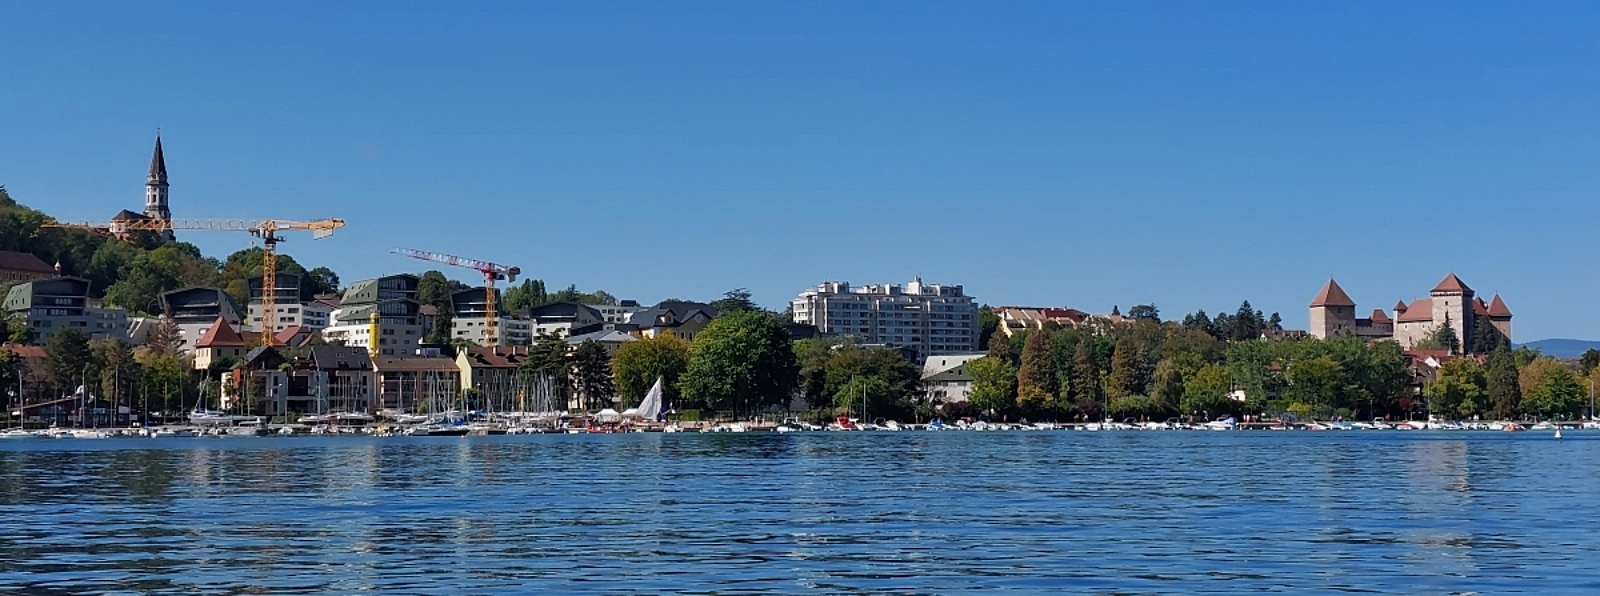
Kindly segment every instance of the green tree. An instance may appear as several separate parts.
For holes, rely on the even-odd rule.
[[[1446,314],[1446,319],[1444,323],[1437,326],[1413,346],[1415,349],[1432,350],[1447,350],[1452,354],[1461,354],[1461,345],[1460,338],[1458,337]]]
[[[1487,360],[1485,370],[1487,395],[1495,416],[1502,419],[1513,419],[1520,411],[1522,396],[1520,385],[1520,374],[1513,354],[1504,348],[1492,351]]]
[[[1311,411],[1325,414],[1322,409],[1330,410],[1339,403],[1347,389],[1348,383],[1343,366],[1331,356],[1323,355],[1291,363],[1287,376],[1288,384],[1286,395],[1290,401],[1311,406]]]
[[[1555,358],[1544,356],[1540,356],[1520,368],[1518,377],[1520,389],[1524,399],[1530,398],[1541,386],[1544,382],[1546,377],[1564,368],[1563,363]]]
[[[198,248],[186,243],[170,243],[149,251],[142,251],[118,271],[119,277],[105,289],[105,299],[108,303],[122,307],[135,314],[156,314],[160,312],[160,297],[163,293],[184,287],[202,285],[216,285],[219,279],[215,261],[201,257]]]
[[[518,367],[518,374],[524,382],[539,386],[547,392],[553,402],[551,407],[564,409],[571,401],[573,380],[571,354],[565,341],[559,333],[545,333],[539,335],[529,347],[527,356]]]
[[[984,357],[967,362],[967,372],[973,379],[968,401],[980,412],[989,413],[1008,412],[1016,407],[1015,389],[1017,377],[1016,370],[1007,360],[990,357]]]
[[[987,357],[1005,361],[1009,364],[1015,364],[1012,348],[1012,341],[1010,337],[1002,333],[995,333],[991,337],[987,347]]]
[[[919,371],[897,349],[849,347],[838,350],[827,364],[826,376],[827,392],[834,397],[834,406],[840,411],[849,411],[855,414],[896,419],[909,416],[922,392]],[[866,411],[861,410],[864,398]]]
[[[1447,361],[1442,365],[1436,378],[1424,387],[1423,394],[1427,399],[1430,413],[1437,417],[1446,419],[1465,418],[1488,413],[1488,380],[1485,370],[1470,358],[1457,358]]]
[[[1575,414],[1586,406],[1587,389],[1576,374],[1564,367],[1553,370],[1543,376],[1534,391],[1526,395],[1522,409],[1548,417],[1567,416]]]
[[[838,349],[852,344],[845,338],[837,336],[821,336],[794,341],[794,349],[799,367],[799,389],[808,407],[814,411],[832,407],[835,398],[827,390],[827,365]]]
[[[998,316],[989,305],[984,305],[979,309],[978,318],[979,327],[978,340],[978,346],[986,347],[990,345],[990,341],[994,333],[997,331],[1000,321]]]
[[[91,340],[90,347],[93,363],[92,367],[98,371],[98,378],[90,380],[97,383],[97,393],[107,399],[116,400],[125,404],[128,397],[134,393],[134,389],[138,384],[142,369],[135,360],[132,348],[125,340],[113,339]]]
[[[1130,308],[1127,314],[1127,318],[1135,320],[1146,320],[1158,322],[1160,321],[1159,309],[1153,304],[1140,304]]]
[[[679,403],[677,383],[688,364],[690,349],[690,342],[669,334],[626,343],[619,347],[611,364],[615,379],[615,383],[622,407],[636,407],[658,379],[662,381],[662,396],[665,403],[675,406]]]
[[[308,300],[320,294],[337,294],[340,290],[340,277],[328,267],[317,267],[307,272],[302,279],[301,292],[301,300]]]
[[[718,317],[696,336],[691,345],[689,364],[679,383],[682,394],[692,399],[702,400],[711,408],[744,413],[771,406],[785,406],[794,391],[799,371],[789,332],[773,318],[761,312],[748,311]]]
[[[1586,376],[1592,373],[1600,363],[1600,351],[1592,348],[1585,351],[1580,358],[1580,366],[1582,373]]]
[[[504,294],[502,299],[504,312],[514,312],[548,303],[548,295],[543,281],[535,279],[524,279],[521,284],[510,288]]]
[[[1179,411],[1182,398],[1186,391],[1183,374],[1178,363],[1172,357],[1160,361],[1155,367],[1150,395],[1151,414]]]
[[[1129,337],[1125,337],[1117,342],[1111,363],[1110,382],[1108,388],[1108,395],[1113,398],[1145,394],[1145,389],[1148,383],[1147,360],[1139,345]]]
[[[422,274],[419,279],[417,299],[420,303],[434,307],[436,314],[432,328],[424,339],[425,343],[440,345],[450,344],[452,336],[453,313],[452,294],[470,288],[464,283],[448,278],[442,273],[436,270],[431,270]]]
[[[611,360],[605,348],[596,341],[588,340],[579,345],[573,352],[571,359],[571,372],[573,391],[586,408],[596,410],[613,406],[616,401],[616,393],[610,364]]]
[[[1021,354],[1021,364],[1018,370],[1017,397],[1017,404],[1023,411],[1031,413],[1040,413],[1050,410],[1056,401],[1059,389],[1059,381],[1051,351],[1049,335],[1046,331],[1035,331],[1029,334]]]
[[[1178,408],[1185,414],[1200,416],[1231,411],[1234,403],[1229,398],[1232,380],[1228,369],[1219,365],[1207,364],[1184,382],[1184,392]]]
[[[1092,409],[1098,409],[1097,404],[1102,400],[1102,368],[1096,350],[1096,338],[1084,333],[1074,347],[1069,385],[1069,392],[1077,409],[1086,412]]]
[[[44,349],[49,379],[59,392],[80,386],[85,378],[97,378],[97,371],[91,370],[93,363],[93,355],[90,348],[88,336],[76,328],[68,328],[57,331],[47,339]]]
[[[709,304],[718,311],[720,315],[760,310],[752,300],[752,294],[745,288],[736,288],[725,293],[723,298],[714,301]]]

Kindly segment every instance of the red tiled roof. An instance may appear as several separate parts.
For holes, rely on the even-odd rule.
[[[1382,309],[1374,309],[1371,316],[1371,321],[1375,323],[1391,323],[1392,321]]]
[[[1397,321],[1400,323],[1423,322],[1430,322],[1433,320],[1432,311],[1432,301],[1428,299],[1419,299],[1412,302],[1401,314]]]
[[[516,368],[527,358],[529,351],[528,346],[499,346],[495,347],[474,347],[465,351],[466,359],[468,366],[486,368]]]
[[[1466,286],[1454,273],[1450,273],[1431,291],[1437,293],[1465,293],[1471,291],[1470,287]]]
[[[1065,309],[1045,308],[1040,311],[1046,319],[1066,319],[1076,323],[1081,323],[1088,317],[1088,313],[1074,309],[1064,308]]]
[[[1397,302],[1394,309],[1397,313],[1402,313],[1406,311],[1407,307],[1406,303],[1402,300]]]
[[[400,371],[443,372],[455,372],[459,370],[455,360],[447,358],[413,357],[384,357],[380,356],[373,359],[374,368],[379,371],[396,372]]]
[[[236,347],[245,347],[245,339],[237,332],[222,318],[219,316],[195,344],[195,348]]]
[[[55,274],[55,269],[38,257],[30,253],[11,251],[0,251],[0,270],[17,271],[42,274]]]
[[[290,326],[274,335],[273,340],[273,345],[282,345],[289,346],[296,336],[306,332],[303,326]]]
[[[1330,307],[1341,306],[1354,307],[1356,304],[1334,280],[1330,278],[1330,280],[1313,300],[1310,306],[1314,308],[1317,307]]]
[[[1513,317],[1512,313],[1499,295],[1495,293],[1488,308],[1488,316],[1493,317]]]
[[[6,351],[16,355],[25,360],[45,359],[46,354],[42,346],[15,344],[5,344],[0,346],[0,351]]]
[[[1488,312],[1488,306],[1479,298],[1475,298],[1472,302],[1472,309],[1475,316],[1487,316]]]

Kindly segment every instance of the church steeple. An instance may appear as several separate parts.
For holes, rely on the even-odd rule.
[[[164,161],[164,156],[160,137],[158,133],[147,181],[147,185],[167,185],[167,172]]]
[[[158,133],[147,179],[144,215],[152,219],[165,220],[172,220],[169,204],[168,177],[160,135]],[[175,238],[169,229],[161,235],[169,241]]]

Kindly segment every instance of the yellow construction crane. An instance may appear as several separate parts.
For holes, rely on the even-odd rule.
[[[197,231],[246,231],[261,239],[263,244],[262,303],[263,338],[270,345],[273,341],[273,324],[275,315],[276,281],[275,251],[277,243],[287,240],[278,233],[293,230],[310,231],[315,239],[325,238],[344,225],[344,220],[335,218],[307,221],[269,219],[261,220],[226,219],[167,219],[142,218],[118,220],[103,223],[47,221],[40,227],[81,229],[126,240],[135,232],[167,232],[176,230]]]
[[[485,346],[497,346],[498,334],[496,281],[503,279],[513,283],[521,272],[519,267],[500,264],[462,257],[408,248],[395,248],[392,253],[417,259],[477,270],[485,275]]]

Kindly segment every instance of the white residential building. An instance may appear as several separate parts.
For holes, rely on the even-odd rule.
[[[929,402],[938,404],[969,401],[973,379],[966,369],[967,363],[987,355],[978,351],[977,353],[952,354],[928,357],[923,365],[922,380]]]
[[[21,319],[28,327],[31,341],[43,345],[54,332],[75,327],[91,339],[114,338],[127,340],[127,314],[122,308],[102,307],[97,300],[89,298],[90,281],[76,277],[55,277],[34,280],[13,286],[6,296],[4,306],[8,315]]]
[[[628,323],[633,314],[644,309],[636,300],[621,300],[614,304],[590,304],[586,305],[601,315],[605,323],[612,324]]]
[[[847,282],[825,282],[800,294],[792,303],[795,323],[815,325],[822,334],[858,336],[865,343],[894,345],[912,348],[920,358],[936,355],[966,352],[975,350],[978,333],[977,304],[973,298],[964,294],[963,287],[924,283],[918,278],[903,286],[896,284],[876,284],[854,287]]]
[[[322,330],[321,335],[327,343],[366,348],[373,356],[407,356],[416,354],[427,331],[420,312],[421,306],[416,300],[418,275],[400,274],[355,282],[345,289],[340,306],[330,314],[330,326]]]

